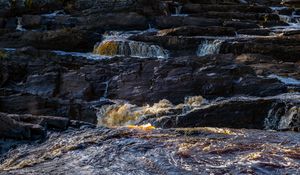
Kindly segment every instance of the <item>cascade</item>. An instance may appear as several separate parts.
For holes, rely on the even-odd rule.
[[[113,40],[105,40],[100,43],[97,44],[94,48],[94,53],[97,54],[111,56],[128,56],[144,58],[159,58],[163,59],[168,58],[168,51],[157,45],[134,41],[124,40],[117,40],[111,39]]]
[[[22,22],[22,18],[20,17],[18,17],[17,20],[17,25],[16,30],[19,31],[26,31],[26,29],[24,29],[21,22]]]
[[[202,56],[214,54],[218,54],[220,50],[221,46],[224,41],[222,40],[218,40],[218,39],[216,40],[205,40],[198,46],[197,55],[198,56]]]
[[[108,93],[109,84],[110,80],[107,81],[103,83],[105,86],[105,90],[103,95],[104,96],[100,98],[100,101],[105,101],[107,99]]]
[[[300,110],[299,106],[296,106],[292,104],[287,104],[283,102],[281,103],[274,104],[268,114],[267,118],[266,118],[264,123],[265,129],[280,130],[288,130],[292,128],[299,128],[300,120]]]

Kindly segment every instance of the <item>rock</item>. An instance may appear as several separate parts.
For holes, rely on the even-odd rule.
[[[197,4],[187,3],[183,6],[182,13],[189,13],[187,14],[194,13],[204,12],[213,11],[230,12],[234,12],[253,13],[271,13],[272,11],[269,7],[265,6],[258,6],[240,5],[217,5]]]
[[[158,33],[159,36],[201,36],[199,35],[204,36],[234,36],[235,34],[235,32],[233,28],[215,27],[206,27],[188,26],[184,26],[186,27],[181,27],[169,29],[161,30]]]
[[[24,28],[28,29],[32,29],[39,28],[42,22],[42,17],[39,15],[24,15],[23,14],[21,23]]]
[[[15,18],[11,17],[13,18],[8,18],[5,23],[5,28],[8,29],[15,30],[17,27],[17,18]]]
[[[83,74],[79,74],[75,72],[68,72],[70,73],[63,74],[62,77],[61,83],[59,86],[59,90],[60,96],[69,98],[70,99],[81,99],[88,100],[92,98],[93,96],[92,88],[90,83],[87,80],[86,82],[85,75]]]
[[[254,35],[267,36],[269,35],[271,31],[268,29],[241,29],[237,31],[238,34],[249,35]]]
[[[163,118],[156,121],[155,124],[156,126],[169,127],[208,127],[206,126],[213,127],[241,128],[264,129],[264,122],[267,117],[273,101],[263,100],[253,100],[255,101],[240,100],[234,101],[222,102],[198,109],[193,110],[185,114],[180,115],[167,118],[163,117]]]
[[[283,37],[272,37],[270,38],[266,37],[249,39],[243,39],[235,41],[230,41],[223,43],[221,49],[220,53],[232,53],[236,54],[249,53],[263,54],[272,56],[273,58],[286,61],[290,61],[294,62],[298,60],[300,51],[297,43],[299,43],[299,38],[296,34],[291,36]]]
[[[82,30],[74,29],[61,29],[61,30],[41,32],[37,31],[30,31],[23,33],[25,34],[19,33],[11,33],[0,37],[1,39],[0,46],[5,47],[19,47],[32,46],[39,49],[61,50],[70,51],[87,51],[92,49],[95,43],[99,41],[102,38],[97,34]]]
[[[18,115],[16,114],[7,114],[7,116],[15,120],[15,121],[27,123],[40,125],[44,127],[44,128],[51,129],[66,130],[68,127],[70,122],[68,118],[59,117],[51,116],[36,116],[29,114]]]
[[[32,75],[28,76],[26,83],[24,84],[24,88],[25,92],[36,95],[40,95],[46,97],[52,97],[56,95],[58,93],[59,79],[60,78],[58,74],[56,73],[47,73],[43,75]]]
[[[44,137],[45,135],[46,134],[44,129],[38,125],[26,124],[27,123],[18,122],[11,118],[6,115],[7,114],[0,113],[0,136],[1,138],[14,139],[40,139]]]
[[[299,130],[300,126],[299,103],[298,98],[300,94],[285,94],[280,96],[262,98],[252,97],[236,97],[225,99],[219,99],[206,103],[194,106],[190,106],[189,104],[185,103],[172,108],[166,108],[167,113],[158,113],[151,116],[141,116],[140,119],[134,124],[138,125],[150,123],[156,127],[169,128],[189,128],[202,127],[235,128],[260,129],[287,130]],[[172,109],[183,110],[179,113],[172,110]]]
[[[191,17],[173,16],[160,16],[155,19],[155,26],[160,29],[164,29],[168,28],[184,26],[195,26],[202,27],[217,26],[221,26],[223,22],[217,19],[210,19]]]
[[[239,29],[248,29],[255,28],[259,28],[259,26],[257,24],[249,22],[245,22],[233,21],[225,21],[224,23],[224,27],[230,27],[234,28],[238,30]]]
[[[96,32],[103,30],[144,30],[149,28],[149,24],[147,18],[144,16],[134,12],[129,12],[131,13],[115,13],[101,14],[91,15],[86,18],[82,18],[82,23],[87,26],[89,30],[98,31]]]
[[[259,78],[255,75],[254,70],[246,66],[233,63],[230,55],[225,55],[221,56],[209,56],[200,58],[182,57],[166,61],[159,62],[157,61],[146,61],[135,65],[133,69],[127,71],[118,76],[114,77],[110,84],[109,97],[115,99],[125,99],[135,104],[153,103],[165,98],[175,104],[182,102],[186,96],[190,96],[201,95],[205,98],[216,98],[221,96],[242,95],[266,96],[278,94],[286,92],[286,87],[281,83],[276,80]]]

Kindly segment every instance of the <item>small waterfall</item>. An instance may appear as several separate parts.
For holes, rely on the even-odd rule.
[[[173,16],[188,16],[188,14],[182,14],[182,10],[183,6],[181,5],[177,5],[173,8],[175,8],[175,14],[170,15]]]
[[[280,130],[286,130],[295,129],[300,127],[300,107],[293,104],[288,104],[283,102],[281,103],[274,104],[268,114],[268,116],[265,120],[264,127],[265,125],[265,129]]]
[[[199,46],[197,52],[197,56],[202,56],[214,54],[218,54],[220,52],[221,46],[224,41],[222,40],[204,40]]]
[[[175,13],[176,15],[180,15],[181,14],[182,6],[183,5],[179,5],[175,7]]]
[[[23,28],[22,23],[22,17],[18,17],[17,20],[17,25],[16,30],[19,31],[25,31],[27,30]]]
[[[98,44],[94,47],[94,53],[97,54],[111,56],[127,56],[143,58],[156,58],[165,59],[169,57],[168,55],[168,51],[157,45],[150,44],[142,42],[133,41],[125,40],[106,40]]]
[[[108,91],[109,85],[110,80],[107,81],[103,83],[105,86],[105,90],[103,95],[104,96],[100,98],[100,101],[106,101],[108,95]]]
[[[279,15],[280,21],[282,21],[286,23],[292,23],[293,19],[293,17],[291,16],[283,15]]]

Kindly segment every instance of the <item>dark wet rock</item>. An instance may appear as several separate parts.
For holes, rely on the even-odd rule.
[[[9,18],[5,20],[5,28],[8,29],[12,29],[13,30],[17,28],[17,18],[11,17],[13,18]]]
[[[238,34],[249,35],[255,35],[268,36],[270,34],[271,30],[267,29],[241,29],[237,31]]]
[[[7,114],[7,116],[15,120],[15,121],[27,123],[36,124],[43,126],[45,128],[49,129],[66,130],[68,127],[70,122],[68,118],[59,117],[51,116],[36,116],[29,114],[18,115],[16,114]]]
[[[299,36],[297,35],[292,35],[294,36],[280,37],[262,38],[244,39],[236,41],[229,41],[222,44],[221,53],[232,53],[236,54],[249,53],[253,53],[270,55],[276,59],[278,59],[286,61],[297,61],[299,58],[299,45],[298,47],[299,40]]]
[[[159,29],[163,29],[175,27],[186,26],[190,25],[202,27],[217,26],[221,26],[223,22],[217,19],[211,19],[203,18],[191,17],[173,16],[160,16],[155,19],[155,26],[159,28]]]
[[[149,24],[147,18],[144,16],[134,12],[129,12],[131,13],[112,13],[104,14],[98,15],[100,14],[92,15],[88,16],[87,18],[83,18],[83,25],[86,25],[88,29],[96,31],[107,30],[144,30],[149,28]]]
[[[15,120],[6,115],[7,114],[0,113],[0,118],[1,122],[0,127],[1,134],[0,135],[1,138],[18,139],[39,139],[45,136],[45,132],[44,128],[40,127],[39,125],[31,124],[20,122],[18,122]]]
[[[272,11],[269,7],[265,6],[258,6],[240,5],[214,5],[198,4],[194,4],[188,3],[184,5],[182,10],[184,14],[185,13],[195,13],[211,11],[231,12],[237,12],[250,13],[248,12],[257,13],[271,13]]]
[[[299,69],[300,67],[299,63],[291,62],[284,62],[280,60],[273,60],[271,56],[258,54],[243,54],[236,57],[236,61],[240,63],[248,65],[252,67],[258,75],[266,77],[271,76],[278,76],[286,80],[285,83],[287,83],[291,92],[296,91],[298,84],[297,82],[300,78],[300,73]]]
[[[43,98],[39,96],[36,96],[28,94],[16,94],[8,96],[0,96],[0,111],[7,113],[23,114],[44,115],[66,117],[70,119],[79,120],[88,122],[92,123],[96,123],[96,110],[92,108],[93,104],[88,103],[84,101],[72,101],[55,99],[51,99]]]
[[[227,99],[219,99],[211,101],[208,103],[204,102],[203,104],[191,106],[190,104],[186,103],[170,108],[165,108],[165,112],[142,116],[137,120],[135,124],[140,125],[150,123],[156,127],[165,128],[180,128],[199,127],[203,127],[236,128],[261,129],[286,130],[298,131],[300,128],[299,103],[298,99],[300,95],[298,93],[285,94],[273,97],[266,97],[262,98],[252,97],[235,97]],[[181,108],[181,112],[177,111]]]
[[[88,1],[74,0],[76,1],[72,1],[68,2],[68,5],[67,10],[71,11],[72,12],[78,12],[82,11],[86,14],[99,13],[112,13],[112,12],[116,13],[121,11],[122,12],[136,12],[147,15],[158,15],[163,14],[166,9],[163,8],[163,4],[162,2],[158,0],[154,0],[150,2],[146,0],[117,0],[113,3],[110,2],[112,1],[106,0],[86,0]]]
[[[30,31],[23,33],[11,33],[1,36],[0,46],[5,47],[20,47],[31,46],[35,47],[39,49],[62,50],[73,51],[86,51],[91,49],[95,43],[102,38],[97,34],[82,30],[72,29],[61,29],[61,30],[41,32],[37,31]]]
[[[39,75],[34,75],[28,76],[26,83],[24,84],[24,88],[25,92],[36,95],[51,97],[55,96],[58,90],[59,78],[60,78],[58,74],[56,73],[45,73],[47,74]]]
[[[158,35],[163,36],[204,36],[233,36],[235,35],[235,31],[233,28],[215,27],[209,27],[203,28],[205,27],[189,26],[184,26],[186,27],[181,27],[169,29],[162,30],[158,32]]]
[[[236,100],[238,101],[231,101],[223,103],[212,105],[191,111],[186,114],[181,115],[174,117],[169,118],[169,120],[173,121],[171,126],[162,126],[163,127],[198,127],[205,126],[218,127],[241,128],[264,129],[264,122],[268,115],[269,110],[271,109],[272,101],[264,100],[242,101]],[[156,125],[161,126],[159,121],[157,121]]]
[[[67,97],[73,99],[82,99],[87,100],[92,98],[93,94],[91,85],[87,80],[86,82],[85,75],[83,74],[79,74],[75,72],[70,72],[62,75],[61,83],[59,86],[59,90],[60,96]]]
[[[262,21],[279,21],[280,19],[278,15],[277,14],[267,13],[253,13],[237,12],[233,12],[215,11],[207,11],[209,12],[205,12],[194,14],[191,15],[193,16],[197,16],[202,17],[219,19],[228,20],[238,20],[242,22],[246,22],[250,20],[259,22]]]
[[[236,95],[238,94],[262,96],[266,96],[278,94],[286,92],[286,87],[276,80],[270,80],[257,77],[252,69],[246,66],[232,63],[230,55],[225,55],[221,56],[213,56],[189,58],[179,58],[167,61],[157,62],[159,61],[147,61],[143,63],[136,64],[134,68],[114,78],[110,84],[110,88],[109,97],[116,99],[125,99],[136,104],[151,103],[159,101],[161,99],[167,99],[174,103],[178,103],[182,102],[185,96],[201,95],[207,98]]]
[[[238,30],[239,29],[248,29],[255,28],[259,28],[259,27],[256,23],[248,22],[231,21],[225,21],[224,24],[225,27],[230,27],[234,28]]]
[[[22,24],[24,28],[29,29],[39,28],[42,23],[42,16],[38,15],[23,15],[22,18],[21,24]]]
[[[300,6],[300,2],[297,0],[283,0],[282,3],[283,4],[289,6],[295,7],[299,8]]]

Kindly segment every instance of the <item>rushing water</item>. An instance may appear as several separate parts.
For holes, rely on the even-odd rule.
[[[272,27],[272,30],[273,28],[275,32],[289,31],[300,30],[300,15],[296,15],[296,14],[295,10],[291,15],[285,15],[279,14],[279,11],[282,10],[289,8],[287,7],[282,6],[280,7],[271,7],[271,8],[276,15],[277,13],[280,19],[280,20],[288,24],[288,26],[280,26]]]
[[[79,130],[70,130],[63,133],[51,133],[48,140],[41,144],[34,144],[21,146],[7,154],[1,161],[0,170],[0,175],[15,174],[76,174],[143,174],[147,175],[154,174],[261,174],[299,174],[300,159],[299,150],[300,135],[296,133],[286,132],[271,132],[255,130],[243,130],[208,128],[191,128],[171,130],[165,130],[157,129],[150,131],[141,131],[133,129],[118,128],[113,130],[102,128],[94,129],[84,128]]]
[[[224,41],[222,40],[217,39],[215,40],[205,40],[198,46],[197,55],[198,56],[202,56],[214,54],[218,54],[220,50],[221,46]]]
[[[285,103],[281,103],[283,104],[274,104],[272,108],[270,110],[268,116],[265,121],[265,127],[266,129],[279,130],[289,130],[294,127],[297,128],[297,124],[298,126],[300,123],[300,106],[298,105],[291,104]]]
[[[159,46],[154,44],[150,44],[142,42],[133,41],[125,40],[121,40],[115,39],[117,40],[105,40],[95,46],[94,52],[95,54],[111,56],[127,56],[143,58],[158,58],[165,59],[169,57],[168,52],[168,51]]]
[[[172,14],[172,16],[190,16],[187,14],[182,14],[182,10],[183,6],[178,4],[178,5],[175,6],[175,14]]]
[[[22,17],[18,17],[17,20],[17,25],[16,30],[19,31],[25,31],[27,30],[23,28],[22,23]]]
[[[298,86],[300,85],[300,81],[296,79],[288,77],[284,77],[272,74],[273,75],[269,75],[268,78],[273,78],[277,79],[283,83],[287,85],[294,85]]]
[[[58,55],[65,56],[81,57],[88,59],[97,60],[109,59],[109,57],[105,56],[101,56],[97,54],[89,53],[73,52],[57,51],[51,51],[54,53]]]

